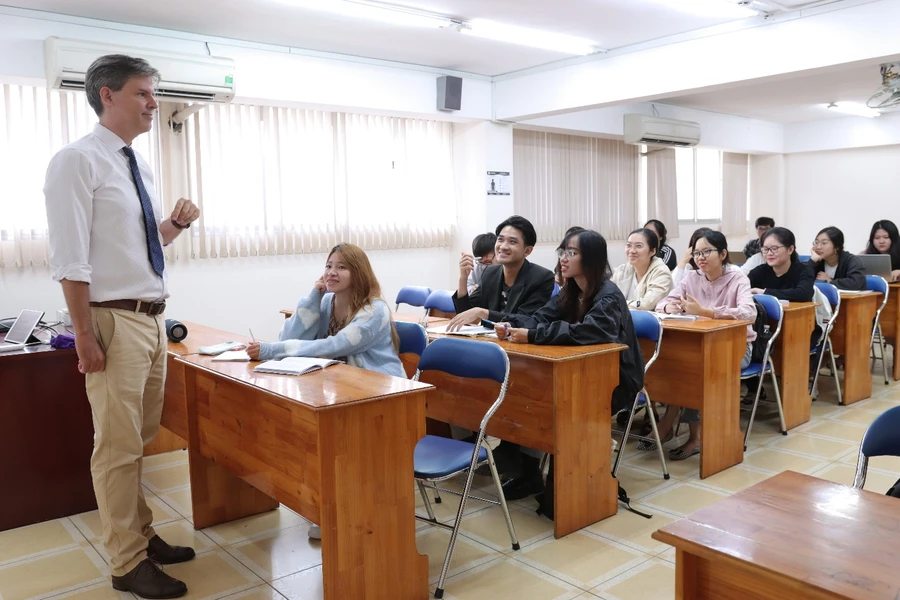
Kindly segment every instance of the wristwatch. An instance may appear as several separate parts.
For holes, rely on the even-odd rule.
[[[174,218],[170,218],[171,223],[178,229],[183,230],[191,227],[189,222],[188,224],[183,226],[174,220]]]

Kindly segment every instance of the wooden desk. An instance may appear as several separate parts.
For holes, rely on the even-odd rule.
[[[0,497],[0,531],[89,511],[97,508],[89,465],[93,448],[93,426],[91,409],[86,394],[84,377],[77,369],[78,359],[74,349],[56,350],[47,345],[38,345],[19,351],[0,354],[0,481],[3,487]]]
[[[843,404],[851,404],[869,398],[872,392],[872,381],[870,361],[870,347],[872,328],[878,304],[882,299],[882,295],[875,292],[867,292],[860,294],[841,294],[841,305],[840,312],[830,336],[835,353],[844,357],[844,371]]]
[[[194,526],[199,529],[237,518],[255,503],[283,503],[322,527],[324,598],[331,600],[352,598],[425,600],[429,595],[427,557],[417,554],[412,454],[425,429],[425,395],[428,385],[342,365],[299,377],[257,374],[252,370],[256,363],[214,363],[207,357],[192,355],[176,359],[184,368],[187,403],[190,468]]]
[[[651,537],[676,547],[676,599],[695,600],[727,598],[758,600],[778,598],[881,600],[900,598],[900,572],[897,568],[896,532],[900,527],[897,499],[786,471],[659,530]]]
[[[401,322],[407,322],[418,323],[423,319],[424,315],[422,314],[393,312],[391,314],[394,321]],[[444,316],[431,316],[427,318],[428,327],[429,326],[443,323],[450,319]],[[278,312],[283,315],[285,319],[289,318],[293,315],[294,311],[293,309],[285,309]]]
[[[743,458],[743,437],[740,427],[740,364],[746,352],[748,321],[700,319],[694,321],[664,321],[664,331],[659,356],[645,377],[645,385],[652,401],[701,410],[701,430],[700,477],[705,478],[741,462]],[[642,351],[646,359],[653,355],[654,343],[641,340]]]
[[[626,346],[615,344],[580,346],[542,346],[485,339],[481,343],[496,343],[506,350],[510,363],[509,384],[504,402],[490,422],[487,433],[505,440],[554,454],[554,534],[559,538],[615,514],[617,510],[617,485],[611,474],[610,420],[612,391],[619,384],[619,354]],[[428,397],[427,414],[429,418],[474,430],[479,428],[481,419],[497,396],[497,385],[484,381],[464,381],[435,372],[427,372],[420,378],[438,389]]]
[[[784,315],[781,332],[774,346],[774,361],[781,393],[783,409],[786,426],[789,430],[809,421],[811,410],[811,398],[809,394],[809,374],[810,340],[815,324],[815,312],[817,304],[813,302],[792,302],[787,306],[783,306]]]
[[[900,282],[890,283],[888,297],[888,301],[881,315],[881,324],[883,334],[893,347],[893,378],[900,381],[900,352],[897,347],[900,328]]]

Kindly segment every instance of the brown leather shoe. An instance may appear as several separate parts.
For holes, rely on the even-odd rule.
[[[112,576],[112,585],[115,590],[122,591],[129,591],[143,598],[154,600],[161,599],[179,598],[187,593],[187,586],[182,582],[164,573],[160,567],[150,559],[144,559],[137,566],[124,576],[118,577]]]
[[[158,563],[163,564],[174,564],[184,562],[191,560],[195,557],[195,551],[188,547],[172,546],[167,543],[157,535],[148,541],[147,554],[149,558]]]

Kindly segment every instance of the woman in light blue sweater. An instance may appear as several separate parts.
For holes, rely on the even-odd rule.
[[[333,248],[327,259],[325,273],[316,283],[309,295],[298,302],[295,312],[285,323],[279,335],[279,342],[251,344],[246,352],[254,359],[267,360],[295,356],[329,358],[343,360],[354,366],[399,377],[406,377],[398,352],[399,343],[388,306],[381,297],[381,290],[366,254],[357,246],[342,242]]]

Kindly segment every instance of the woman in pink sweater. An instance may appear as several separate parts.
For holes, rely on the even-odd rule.
[[[698,236],[692,250],[692,257],[698,269],[688,272],[671,293],[657,304],[656,312],[696,315],[716,319],[743,319],[753,322],[756,317],[756,310],[748,277],[741,272],[727,269],[729,261],[726,237],[718,231],[707,230]],[[699,423],[700,415],[698,410],[685,409],[682,419],[689,424],[690,433],[689,438],[683,446],[670,452],[670,460],[682,460],[699,453],[701,444]],[[669,406],[659,424],[659,433],[664,443],[672,438],[674,422],[678,413],[678,407]],[[751,344],[756,338],[756,332],[748,325],[746,351],[741,364],[742,369],[750,364]],[[638,449],[655,451],[655,442],[641,442]]]

